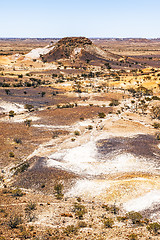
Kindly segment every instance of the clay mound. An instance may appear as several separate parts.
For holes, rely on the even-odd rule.
[[[75,61],[77,62],[93,64],[90,62],[104,63],[109,60],[118,60],[121,56],[113,54],[107,51],[105,51],[92,43],[93,42],[89,39],[84,37],[65,37],[58,41],[55,46],[50,52],[46,54],[41,57],[43,62],[53,62],[58,60],[65,61],[72,63]]]

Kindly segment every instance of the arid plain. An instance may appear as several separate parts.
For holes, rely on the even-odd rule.
[[[0,187],[0,239],[50,239],[131,239],[159,239],[160,225],[160,129],[160,39],[89,39],[81,37],[79,38],[47,39],[0,39],[0,46]]]

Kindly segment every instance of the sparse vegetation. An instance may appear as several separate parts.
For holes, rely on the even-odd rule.
[[[160,121],[160,106],[154,106],[153,108],[152,106],[151,113],[151,117],[154,119],[159,119]]]
[[[110,106],[118,106],[120,104],[118,100],[116,99],[112,99],[109,105]]]
[[[29,60],[25,56],[31,49],[42,48],[49,44],[50,39],[23,39],[1,40],[0,59],[0,90],[1,94],[0,133],[0,146],[1,151],[0,164],[0,203],[0,239],[29,239],[33,240],[92,239],[102,240],[107,239],[126,239],[130,240],[159,238],[160,230],[159,223],[155,218],[159,215],[154,215],[155,223],[149,218],[158,208],[157,204],[153,205],[153,209],[148,209],[141,212],[142,203],[138,201],[140,212],[132,212],[125,214],[120,204],[142,196],[149,200],[148,190],[158,189],[159,177],[156,171],[146,167],[146,158],[158,166],[160,131],[160,115],[159,111],[160,89],[160,72],[158,66],[158,56],[159,40],[141,39],[94,39],[94,46],[91,40],[80,38],[78,44],[76,38],[66,38],[59,42],[55,38],[47,48],[54,46],[51,52],[45,55],[41,54],[39,59],[33,58]],[[136,159],[140,159],[140,167]]]
[[[8,222],[9,227],[13,229],[13,228],[17,228],[22,222],[22,217],[19,215],[14,215],[10,217],[9,224]]]
[[[28,119],[27,118],[24,122],[27,127],[30,127],[31,125],[32,120]]]
[[[160,123],[158,123],[154,122],[153,125],[154,128],[156,129],[160,128]]]
[[[80,132],[77,130],[75,131],[74,132],[75,137],[76,136],[80,136]]]
[[[105,118],[106,116],[107,115],[103,112],[99,112],[98,114],[99,118]]]
[[[19,138],[14,138],[14,142],[18,144],[22,144],[22,140]]]
[[[62,191],[63,190],[63,186],[62,183],[56,183],[54,187],[55,195],[57,199],[62,199],[64,195]]]
[[[154,234],[157,234],[159,232],[160,228],[160,224],[157,222],[152,222],[154,223],[150,223],[147,227],[148,231],[149,231]]]
[[[10,152],[9,155],[10,158],[14,158],[14,156],[15,156],[13,152]]]
[[[14,117],[15,116],[15,112],[12,110],[10,111],[9,112],[9,117]]]
[[[74,203],[74,208],[75,216],[79,219],[83,219],[84,214],[86,213],[86,209],[85,206],[79,203]]]
[[[129,235],[128,238],[130,240],[138,240],[138,238],[137,234],[133,233]]]
[[[107,228],[112,228],[114,224],[114,222],[112,218],[107,218],[102,222],[104,223],[104,227]]]
[[[15,197],[22,197],[24,194],[21,189],[17,188],[13,190],[12,191],[12,196]]]
[[[129,212],[127,215],[128,218],[131,219],[132,223],[135,224],[140,224],[141,223],[141,219],[143,218],[141,214],[138,212],[137,212],[131,211],[133,212]]]
[[[30,113],[34,108],[34,106],[30,104],[25,104],[24,108],[28,110]]]
[[[70,236],[72,234],[77,234],[78,230],[78,228],[73,225],[69,225],[64,229],[64,233],[66,236]]]

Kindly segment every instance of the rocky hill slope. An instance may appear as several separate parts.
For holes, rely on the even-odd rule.
[[[43,61],[46,62],[52,62],[58,60],[70,62],[74,63],[75,61],[81,63],[85,63],[96,64],[103,63],[103,64],[109,60],[118,60],[121,56],[105,51],[93,44],[91,40],[87,38],[83,37],[65,37],[67,38],[63,38],[57,42],[54,48],[48,53],[41,56]]]

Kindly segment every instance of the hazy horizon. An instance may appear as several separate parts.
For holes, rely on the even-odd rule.
[[[0,38],[58,38],[74,36],[84,36],[90,38],[160,38],[159,27],[160,17],[159,12],[160,2],[157,0],[150,1],[146,0],[137,1],[139,0],[130,1],[124,0],[119,1],[117,0],[110,1],[106,0],[86,0],[76,1],[70,0],[66,1],[62,0],[58,2],[54,0],[45,0],[47,1],[39,0],[27,0],[22,1],[18,0],[6,0],[1,2],[0,31]]]

